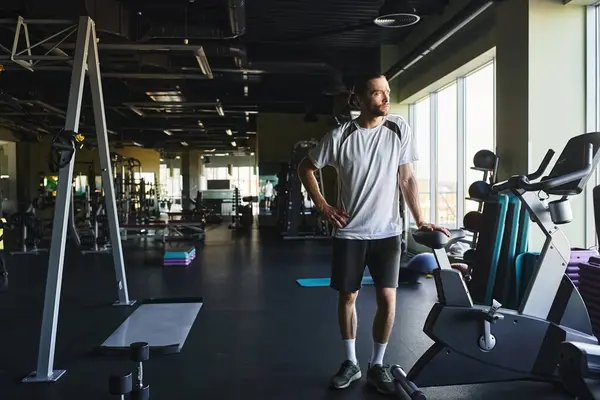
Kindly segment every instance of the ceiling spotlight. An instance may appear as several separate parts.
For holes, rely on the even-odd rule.
[[[216,104],[216,110],[219,116],[223,116],[225,115],[224,112],[222,105],[219,99],[217,99]]]
[[[378,16],[374,19],[374,23],[380,27],[389,28],[401,28],[413,25],[420,21],[420,16],[416,14],[416,9],[405,4],[397,0],[386,0],[384,4],[379,11]]]
[[[233,147],[236,147],[237,145],[235,141],[232,141],[231,144]]]
[[[169,130],[163,130],[164,133],[169,136],[171,136],[174,134]]]
[[[232,133],[231,129],[226,129],[226,131],[225,131],[227,135],[232,136],[233,133]]]
[[[188,145],[188,143],[184,141],[181,141],[181,145],[187,147]]]
[[[178,155],[175,157],[178,161],[180,158],[180,156]]]
[[[256,154],[253,152],[251,152],[250,155],[253,156]]]
[[[204,128],[204,125],[202,121],[198,120],[198,125],[200,128]]]

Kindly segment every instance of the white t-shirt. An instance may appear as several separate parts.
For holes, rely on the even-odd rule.
[[[415,141],[408,123],[403,118],[396,116],[387,116],[381,125],[369,129],[361,128],[355,120],[345,123],[326,134],[316,147],[312,148],[309,153],[309,158],[319,170],[327,165],[334,166],[338,174],[338,207],[348,212],[350,216],[345,227],[341,229],[334,228],[334,236],[338,238],[368,240],[381,239],[400,235],[402,231],[402,223],[399,205],[398,169],[400,165],[415,162],[418,158]]]
[[[273,196],[273,185],[269,182],[265,184],[264,189],[264,193],[265,197],[269,198]]]

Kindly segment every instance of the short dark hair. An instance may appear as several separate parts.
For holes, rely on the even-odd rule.
[[[358,96],[362,96],[366,94],[368,82],[374,79],[380,78],[381,77],[385,77],[385,74],[378,72],[372,72],[370,73],[363,74],[355,78],[353,91],[354,95]]]

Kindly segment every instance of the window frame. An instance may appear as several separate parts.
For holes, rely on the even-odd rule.
[[[429,131],[430,137],[430,185],[429,189],[430,197],[430,210],[431,222],[437,223],[438,218],[438,157],[437,153],[438,139],[438,93],[452,85],[457,84],[457,167],[458,171],[457,178],[457,227],[462,225],[465,212],[465,183],[468,160],[466,160],[466,121],[467,113],[466,78],[482,69],[492,65],[493,71],[493,82],[494,94],[496,94],[496,58],[492,57],[471,70],[432,92],[409,104],[409,123],[413,130],[417,131],[415,112],[416,104],[428,97],[430,102],[430,127]],[[493,148],[496,149],[496,96],[494,95],[493,105]],[[415,228],[413,216],[409,214],[409,227]]]
[[[600,4],[598,3],[593,5],[587,6],[586,13],[586,113],[586,119],[585,123],[587,132],[591,132],[598,131],[600,127],[600,38],[597,37],[600,33]],[[600,175],[597,168],[585,189],[585,246],[588,248],[598,245],[598,239],[596,233],[594,214],[593,195],[593,188],[600,184]]]

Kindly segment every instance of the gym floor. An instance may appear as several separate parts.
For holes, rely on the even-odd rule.
[[[145,382],[150,385],[151,399],[349,399],[377,399],[382,397],[365,386],[365,377],[348,389],[338,391],[328,390],[328,380],[340,365],[343,355],[335,314],[336,293],[328,288],[302,288],[294,281],[298,278],[327,277],[329,265],[329,244],[325,241],[286,241],[255,230],[248,236],[235,235],[224,226],[209,229],[204,247],[198,247],[197,257],[188,268],[162,268],[162,246],[129,241],[124,246],[131,298],[141,300],[151,297],[203,296],[205,302],[180,354],[152,358],[145,365]],[[1,399],[109,399],[108,378],[111,373],[130,370],[130,362],[91,355],[91,349],[105,340],[133,309],[110,307],[116,296],[114,273],[110,256],[82,256],[73,248],[66,256],[58,334],[55,367],[68,372],[54,384],[21,384],[20,379],[35,369],[47,262],[47,257],[31,255],[7,257],[10,275],[10,291],[0,295],[0,306],[2,355],[0,359]],[[386,363],[403,365],[407,371],[432,342],[422,331],[423,323],[436,297],[433,280],[424,279],[420,285],[399,287],[396,323],[386,355]],[[425,389],[428,399],[565,399],[570,397],[556,391],[551,384],[523,382]],[[364,372],[371,353],[371,319],[375,309],[374,287],[366,286],[359,295],[357,352]]]

